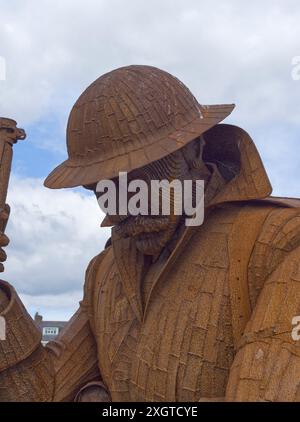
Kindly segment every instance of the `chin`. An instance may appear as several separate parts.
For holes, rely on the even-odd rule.
[[[169,236],[167,232],[157,233],[158,232],[154,233],[150,233],[142,234],[136,237],[135,240],[136,246],[139,251],[144,254],[154,256],[159,254],[167,243],[169,239]]]

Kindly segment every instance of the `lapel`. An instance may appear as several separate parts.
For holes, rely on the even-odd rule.
[[[142,308],[141,291],[141,284],[144,267],[144,255],[138,251],[132,239],[120,237],[114,228],[112,230],[112,243],[115,261],[125,293],[138,320],[141,321],[143,312]]]
[[[205,138],[211,150],[221,151],[221,155],[226,154],[233,144],[238,148],[240,156],[240,170],[237,176],[227,183],[220,192],[215,195],[210,201],[205,203],[205,219],[216,206],[222,203],[238,201],[244,201],[264,198],[271,194],[272,188],[257,150],[250,136],[242,129],[235,126],[222,124],[216,126],[207,132]],[[118,237],[117,233],[112,228],[112,241],[115,259],[122,283],[128,299],[137,318],[141,322],[146,316],[150,300],[157,284],[161,282],[168,273],[169,268],[177,259],[185,248],[191,237],[200,227],[186,227],[181,235],[169,257],[154,278],[145,306],[143,311],[141,295],[141,285],[144,272],[144,256],[136,248],[134,243],[131,239]],[[213,186],[217,180],[213,177],[210,183]]]

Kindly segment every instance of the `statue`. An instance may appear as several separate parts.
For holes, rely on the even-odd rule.
[[[256,148],[250,136],[241,128],[220,123],[232,112],[234,105],[202,106],[179,80],[164,71],[148,66],[129,66],[115,70],[100,77],[79,97],[70,114],[67,131],[68,158],[47,177],[44,185],[54,189],[81,186],[93,190],[98,198],[97,182],[104,179],[112,180],[118,186],[118,172],[127,172],[130,180],[142,180],[149,185],[152,180],[205,180],[205,217],[203,225],[186,228],[181,215],[106,215],[103,226],[112,226],[112,235],[104,250],[90,262],[86,272],[83,298],[79,308],[57,340],[42,348],[40,333],[24,308],[14,288],[5,281],[0,281],[0,316],[5,317],[7,329],[6,340],[0,342],[0,400],[5,401],[264,401],[300,401],[300,344],[292,337],[293,320],[300,312],[300,200],[270,197],[272,188]],[[7,238],[2,234],[1,245],[7,245]]]

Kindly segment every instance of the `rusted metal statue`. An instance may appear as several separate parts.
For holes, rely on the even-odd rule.
[[[87,270],[83,298],[80,307],[58,339],[44,348],[40,342],[40,333],[24,308],[12,286],[5,282],[0,283],[0,315],[6,317],[7,339],[0,342],[0,399],[11,401],[232,401],[300,401],[300,344],[292,338],[292,319],[300,313],[300,201],[270,197],[271,186],[258,153],[250,136],[243,129],[230,125],[218,124],[232,112],[234,105],[201,106],[182,83],[164,71],[149,66],[130,66],[115,70],[97,79],[80,97],[72,109],[67,129],[68,159],[48,176],[44,184],[51,188],[82,186],[96,191],[96,183],[103,178],[116,181],[119,171],[129,172],[131,179],[141,179],[149,183],[153,179],[205,180],[205,223],[198,227],[185,227],[180,216],[106,216],[103,225],[112,225],[112,236],[104,251],[92,260]],[[2,236],[2,247],[8,240]]]

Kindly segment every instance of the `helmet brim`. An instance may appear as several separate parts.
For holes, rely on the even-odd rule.
[[[44,181],[45,186],[52,189],[68,188],[92,184],[105,179],[111,179],[118,176],[119,172],[129,172],[133,170],[144,166],[154,161],[158,160],[175,151],[181,148],[191,141],[222,121],[231,114],[235,106],[234,104],[227,104],[223,105],[214,105],[202,106],[204,110],[203,116],[200,116],[182,128],[148,145],[127,153],[118,155],[108,160],[106,159],[102,161],[97,156],[97,161],[82,161],[78,162],[68,159],[53,170]]]

